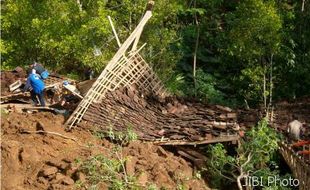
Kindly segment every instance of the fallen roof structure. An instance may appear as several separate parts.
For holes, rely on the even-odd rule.
[[[191,145],[233,141],[237,141],[239,137],[238,134],[239,127],[237,123],[237,114],[229,108],[221,106],[208,106],[201,103],[190,102],[179,104],[177,98],[169,97],[168,94],[161,81],[139,52],[144,46],[144,45],[137,49],[138,42],[144,26],[151,16],[151,4],[148,8],[139,24],[123,44],[120,43],[110,18],[109,19],[115,36],[120,47],[116,53],[89,90],[73,113],[66,122],[69,129],[76,125],[85,127],[94,126],[103,132],[108,132],[112,130],[116,132],[125,132],[129,124],[137,134],[139,139],[150,141],[163,145]],[[131,51],[128,49],[132,45]]]
[[[172,97],[159,98],[152,95],[145,95],[134,86],[120,88],[112,92],[108,92],[105,97],[101,102],[91,104],[79,125],[85,128],[94,127],[99,131],[109,133],[112,129],[115,133],[122,132],[127,132],[131,130],[136,133],[139,139],[147,141],[152,141],[157,144],[164,145],[194,145],[220,142],[235,141],[239,138],[238,134],[239,126],[237,123],[237,113],[229,108],[221,106],[209,105],[198,102]]]
[[[121,46],[89,90],[83,99],[73,113],[69,118],[66,123],[70,129],[81,121],[84,115],[89,108],[90,105],[95,102],[100,102],[107,92],[115,91],[118,87],[125,87],[134,84],[138,85],[138,88],[153,94],[159,95],[163,95],[167,94],[167,93],[161,81],[153,71],[152,69],[139,53],[139,52],[144,46],[144,45],[137,49],[137,47],[141,34],[146,23],[151,18],[152,14],[151,8],[154,3],[152,1],[148,4],[148,8],[139,24],[127,39]],[[132,49],[129,50],[130,45],[132,45]]]

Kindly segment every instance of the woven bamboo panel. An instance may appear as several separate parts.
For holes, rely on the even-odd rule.
[[[81,121],[85,113],[89,107],[93,102],[100,102],[107,92],[113,91],[119,87],[125,87],[129,85],[135,84],[141,89],[148,93],[159,95],[163,95],[167,94],[160,80],[153,71],[146,61],[137,53],[131,53],[128,57],[123,55],[118,61],[114,62],[110,62],[101,74],[87,93],[76,109],[67,121],[66,123],[70,128]]]
[[[280,143],[280,152],[282,155],[284,159],[291,169],[295,178],[297,178],[299,181],[299,190],[308,190],[310,186],[310,177],[309,179],[310,173],[310,165],[307,163],[306,162],[304,157],[300,157],[302,156],[296,154],[289,145],[282,143]]]

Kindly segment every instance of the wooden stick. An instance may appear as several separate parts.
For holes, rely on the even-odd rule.
[[[192,145],[207,144],[223,142],[234,141],[239,139],[239,136],[235,135],[230,135],[232,136],[222,137],[215,137],[212,139],[208,139],[200,141],[186,141],[172,140],[165,142],[157,141],[159,142],[153,142],[154,144],[161,145]]]
[[[118,46],[121,47],[121,43],[119,39],[115,29],[112,21],[110,16],[108,16],[108,19],[112,28],[112,30],[114,34],[117,41]]]
[[[43,133],[48,134],[59,136],[63,138],[72,140],[76,142],[77,142],[77,139],[63,135],[59,133],[48,131],[39,130],[37,131],[22,131],[22,133],[37,134]]]

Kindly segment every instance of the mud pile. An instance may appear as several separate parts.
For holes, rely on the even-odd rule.
[[[11,84],[20,79],[25,79],[26,77],[26,72],[20,68],[21,69],[16,69],[16,71],[1,71],[0,75],[1,85],[1,94],[2,96],[10,94],[9,87]]]
[[[20,113],[11,113],[7,115],[2,115],[1,131],[2,139],[1,145],[2,155],[2,189],[7,190],[16,189],[14,190],[30,189],[34,190],[51,189],[70,189],[77,188],[78,181],[89,181],[88,177],[84,174],[76,160],[86,160],[92,156],[100,154],[109,155],[115,144],[106,140],[102,140],[96,137],[90,132],[82,128],[78,128],[70,132],[65,132],[63,125],[64,117],[50,113],[39,112],[34,114]],[[181,183],[188,189],[202,189],[206,186],[203,180],[194,179],[194,172],[191,164],[158,146],[143,143],[136,141],[123,148],[123,155],[126,160],[126,173],[134,175],[137,179],[139,184],[147,185],[151,183],[159,187],[165,187],[168,189],[176,189],[177,185]],[[42,133],[37,131],[54,132],[69,138],[67,138],[57,135]],[[102,186],[107,187],[107,183]]]

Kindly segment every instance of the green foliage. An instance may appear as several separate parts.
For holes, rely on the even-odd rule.
[[[77,1],[55,1],[48,0],[32,2],[23,0],[19,1],[13,1],[9,0],[4,2],[2,8],[2,37],[1,44],[2,61],[5,66],[9,68],[13,68],[19,65],[26,65],[31,63],[35,60],[39,60],[47,66],[59,72],[74,72],[81,73],[84,67],[89,66],[97,71],[101,71],[118,48],[108,21],[107,16],[110,15],[115,19],[114,23],[122,43],[128,37],[140,20],[145,8],[146,2],[142,0],[131,1],[127,0],[122,2],[116,1],[81,1],[82,7],[80,10]],[[177,56],[169,52],[169,47],[171,43],[176,37],[175,27],[173,25],[175,21],[177,12],[180,6],[176,1],[171,2],[161,1],[156,3],[154,15],[147,27],[141,40],[141,44],[146,40],[151,46],[141,53],[146,57],[156,61],[159,70],[171,70]],[[167,64],[164,68],[159,66],[169,59],[171,63],[168,69]],[[100,51],[99,55],[93,54],[96,50]],[[169,30],[165,27],[170,25]]]
[[[84,184],[76,184],[81,187],[85,187],[89,189],[97,189],[102,181],[108,185],[109,189],[116,190],[128,190],[126,189],[137,190],[142,188],[137,184],[134,176],[128,176],[125,167],[125,163],[127,158],[123,157],[123,145],[125,145],[132,141],[137,139],[137,135],[134,133],[130,127],[128,127],[127,131],[123,133],[121,132],[115,133],[111,127],[108,133],[104,133],[95,129],[94,135],[100,139],[105,138],[109,138],[113,141],[117,141],[121,143],[116,145],[112,149],[111,147],[110,154],[106,156],[102,154],[97,155],[91,157],[85,161],[76,160],[83,163],[81,165],[81,170],[86,174],[87,178],[87,182]]]
[[[230,44],[229,53],[238,57],[242,60],[253,60],[253,58],[256,63],[259,57],[268,55],[277,51],[280,43],[281,37],[279,31],[282,27],[282,22],[280,16],[277,12],[274,1],[252,0],[245,0],[240,3],[237,7],[235,12],[228,15],[231,29],[229,33],[229,38],[232,43]]]
[[[81,170],[86,173],[87,178],[87,182],[90,184],[85,184],[86,187],[89,186],[93,188],[97,187],[97,186],[100,182],[104,182],[108,184],[110,190],[111,189],[112,190],[139,189],[136,184],[134,178],[125,176],[124,173],[123,168],[125,160],[125,159],[121,160],[119,159],[109,158],[105,156],[100,154],[101,155],[94,156],[82,163]]]
[[[99,129],[95,129],[93,133],[94,135],[95,136],[100,139],[107,138],[112,141],[120,142],[121,145],[125,145],[132,141],[134,141],[138,139],[138,137],[136,133],[133,130],[131,125],[128,125],[126,132],[116,132],[113,130],[113,126],[111,125],[109,128],[108,132],[105,132]]]
[[[147,43],[146,47],[142,49],[141,54],[151,65],[170,90],[177,95],[186,96],[194,96],[212,103],[235,105],[245,100],[254,106],[262,102],[264,95],[269,96],[272,89],[272,96],[278,99],[299,97],[310,93],[310,35],[310,20],[310,3],[305,3],[305,10],[301,10],[302,1],[248,0],[241,1],[219,0],[208,1],[204,0],[187,1],[179,0],[155,1],[152,17],[144,28],[139,45]],[[2,69],[11,69],[17,66],[28,65],[37,59],[50,69],[74,78],[83,78],[81,74],[85,68],[90,67],[99,74],[118,49],[107,16],[111,15],[121,42],[125,40],[139,22],[145,10],[146,0],[103,1],[99,0],[90,1],[80,0],[81,6],[75,1],[45,0],[41,1],[7,0],[2,3],[0,52],[1,56]],[[199,36],[197,54],[197,77],[193,78],[193,59],[199,27]],[[265,77],[267,92],[263,92]],[[268,75],[273,71],[273,76]]]
[[[197,72],[196,85],[195,94],[199,97],[203,98],[203,99],[208,101],[206,102],[221,104],[225,104],[224,97],[224,96],[220,91],[216,89],[216,82],[215,78],[211,75],[207,73],[205,73],[200,69],[198,69]]]
[[[114,141],[118,141],[122,143],[120,144],[128,144],[129,142],[137,140],[138,138],[137,134],[133,131],[131,127],[130,126],[128,127],[126,132],[114,132],[112,127],[109,128],[109,131],[107,137],[111,139],[110,140]]]
[[[241,144],[236,150],[237,156],[232,156],[228,154],[225,148],[222,144],[217,144],[214,146],[209,146],[208,156],[209,154],[210,158],[207,164],[207,171],[210,175],[212,179],[213,185],[220,186],[224,183],[229,183],[236,182],[237,177],[241,175],[252,176],[263,177],[264,185],[267,185],[267,176],[279,176],[279,171],[276,169],[272,170],[268,167],[272,164],[274,168],[277,168],[277,164],[274,157],[278,148],[277,142],[279,141],[280,137],[275,130],[269,127],[265,119],[259,122],[257,126],[252,128],[251,130],[246,133],[244,140],[241,140]]]

